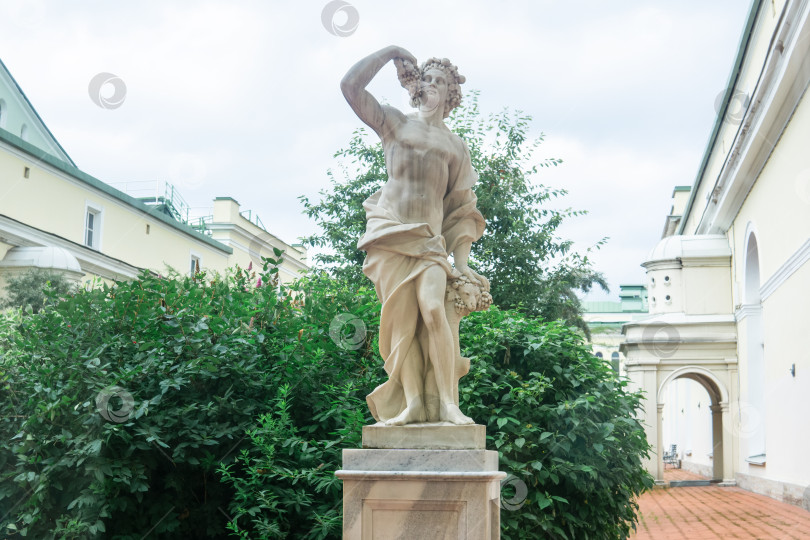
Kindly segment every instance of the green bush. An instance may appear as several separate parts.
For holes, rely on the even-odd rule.
[[[271,271],[261,276],[237,269],[231,276],[162,279],[145,273],[136,281],[76,294],[33,316],[11,312],[0,319],[0,405],[4,412],[0,424],[0,510],[2,534],[42,538],[195,538],[233,536],[245,538],[339,538],[341,530],[341,485],[333,474],[340,466],[340,449],[360,446],[360,426],[371,422],[364,396],[385,378],[376,345],[379,309],[373,290],[351,288],[316,274],[290,287],[273,288]],[[516,476],[502,512],[504,538],[613,538],[625,536],[635,517],[634,497],[652,482],[639,463],[647,447],[640,424],[632,419],[640,400],[603,364],[594,358],[573,329],[494,309],[464,319],[461,338],[474,367],[461,382],[462,410],[487,426],[488,446],[501,452],[502,469]],[[526,485],[526,496],[512,492],[518,481]]]
[[[204,277],[164,280],[144,273],[137,281],[80,293],[20,322],[13,340],[14,354],[2,357],[4,388],[0,401],[4,413],[0,459],[0,514],[11,516],[4,532],[18,531],[32,537],[89,538],[101,535],[117,538],[140,538],[148,532],[154,537],[168,536],[199,537],[221,535],[227,519],[220,511],[232,496],[214,472],[220,462],[233,456],[262,409],[267,391],[266,351],[282,350],[290,336],[272,330],[283,308],[271,287],[254,288],[248,275],[206,282]],[[114,411],[125,408],[128,393],[135,402],[131,413],[109,422],[100,415],[99,408]]]
[[[466,355],[471,358],[471,371],[460,388],[461,409],[487,427],[488,446],[499,450],[501,469],[515,478],[504,485],[501,516],[504,539],[528,538],[627,538],[636,520],[637,496],[653,485],[653,478],[644,470],[641,461],[649,449],[642,426],[635,418],[641,407],[642,394],[629,392],[626,379],[618,379],[609,364],[595,357],[576,330],[559,322],[545,323],[512,311],[501,311],[494,307],[487,311],[474,313],[462,321],[461,333]]]

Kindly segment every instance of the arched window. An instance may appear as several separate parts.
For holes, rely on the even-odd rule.
[[[748,439],[748,462],[758,464],[763,463],[766,450],[766,412],[765,393],[766,377],[764,347],[763,316],[760,289],[760,273],[758,241],[755,232],[750,231],[746,243],[744,277],[744,303],[748,310],[745,327],[747,333],[745,340],[747,379],[747,403],[741,406],[741,420],[746,428]]]
[[[28,138],[28,127],[25,123],[21,125],[20,134],[20,138],[27,142]]]
[[[603,353],[601,352],[597,352],[595,355],[596,357],[601,359],[602,357],[603,359]]]
[[[616,374],[619,374],[620,370],[620,357],[619,352],[614,351],[611,355],[611,364],[612,368]]]
[[[6,121],[7,111],[7,107],[5,101],[2,99],[0,99],[0,128],[4,128]]]

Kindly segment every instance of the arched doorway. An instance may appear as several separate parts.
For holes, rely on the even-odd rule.
[[[714,450],[712,428],[711,400],[708,392],[702,384],[688,377],[680,377],[672,381],[664,388],[662,418],[663,446],[665,452],[669,455],[674,444],[677,452],[671,462],[682,469],[707,478],[713,478],[713,454]],[[665,459],[665,468],[670,468]]]
[[[657,392],[657,444],[658,472],[656,480],[662,483],[664,470],[663,455],[663,415],[665,404],[666,389],[674,381],[680,379],[689,379],[696,382],[706,390],[710,401],[708,405],[711,415],[712,463],[711,480],[718,482],[733,482],[732,464],[731,417],[729,409],[729,397],[727,388],[711,371],[699,366],[684,366],[669,373],[664,378]]]

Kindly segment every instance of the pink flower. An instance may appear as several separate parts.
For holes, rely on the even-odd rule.
[[[251,260],[247,269],[249,271],[253,270],[252,269],[252,260]]]
[[[256,284],[256,288],[260,288],[262,286],[262,282],[261,277],[259,277]]]

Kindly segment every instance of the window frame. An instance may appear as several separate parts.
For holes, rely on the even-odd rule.
[[[199,265],[200,270],[202,271],[203,265],[203,259],[201,254],[192,250],[190,251],[189,264],[189,276],[194,278],[196,265],[193,267],[195,260]]]
[[[103,206],[87,201],[86,201],[84,214],[83,235],[83,245],[96,251],[101,251],[103,234]],[[89,218],[92,213],[93,217],[93,226],[91,231],[89,225]],[[88,233],[92,234],[90,243],[88,243]]]

